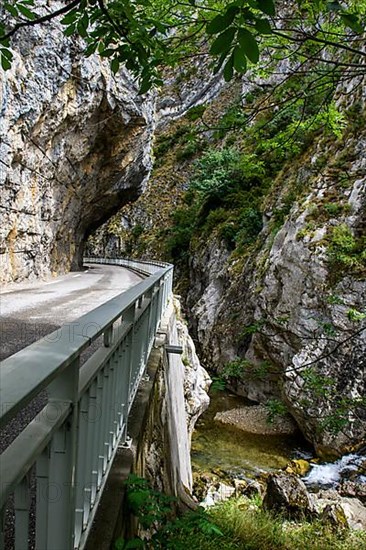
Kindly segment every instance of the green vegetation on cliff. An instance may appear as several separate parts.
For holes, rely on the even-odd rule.
[[[231,103],[218,121],[210,142],[203,151],[196,150],[191,173],[187,191],[183,197],[183,205],[173,212],[171,228],[161,235],[167,239],[167,254],[175,263],[187,257],[190,244],[197,247],[197,241],[215,233],[231,251],[236,250],[235,257],[245,254],[255,241],[263,226],[262,215],[270,202],[275,203],[279,193],[282,197],[281,204],[273,205],[270,227],[274,235],[283,224],[296,200],[309,189],[309,185],[298,184],[292,180],[286,192],[276,186],[276,179],[283,181],[283,173],[287,166],[290,171],[301,162],[316,139],[341,140],[347,126],[347,116],[336,107],[333,101],[327,99],[330,83],[330,79],[321,92],[307,95],[298,94],[300,86],[306,86],[306,79],[302,81],[292,77],[280,91],[273,92],[272,99],[274,106],[270,106],[252,122],[248,113],[254,113],[263,100],[263,95],[247,94],[242,105],[236,101]],[[195,127],[196,135],[203,131],[202,122]],[[276,106],[282,103],[283,107],[278,112]],[[159,157],[159,165],[163,162],[164,155]],[[332,210],[332,204],[327,208]]]

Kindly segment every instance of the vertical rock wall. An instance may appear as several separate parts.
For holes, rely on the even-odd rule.
[[[136,84],[127,72],[121,71],[114,77],[107,64],[95,55],[85,59],[82,54],[83,45],[80,40],[65,38],[56,23],[21,31],[16,35],[17,49],[21,54],[15,57],[11,71],[0,73],[1,128],[0,133],[0,191],[1,195],[0,254],[1,269],[0,278],[1,283],[63,272],[80,266],[84,241],[90,232],[97,227],[129,200],[137,198],[143,189],[151,167],[150,148],[154,124],[154,103],[151,97],[138,97]]]
[[[308,439],[325,455],[335,455],[361,447],[366,441],[366,364],[366,267],[365,259],[366,217],[365,136],[363,127],[355,135],[350,129],[340,141],[319,138],[302,157],[280,174],[263,212],[264,227],[255,250],[242,262],[230,258],[221,244],[213,239],[195,246],[190,263],[190,283],[188,299],[194,331],[197,336],[202,360],[220,371],[232,361],[242,361],[242,375],[231,379],[232,387],[239,393],[261,403],[273,398],[283,400]],[[300,189],[281,228],[274,233],[269,222],[274,211],[281,211],[286,196],[295,188]],[[359,117],[365,116],[361,107]]]

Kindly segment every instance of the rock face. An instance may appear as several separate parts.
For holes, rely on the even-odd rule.
[[[160,343],[158,337],[155,345],[164,351],[165,344],[172,343],[181,345],[184,351],[183,355],[175,354],[164,354],[163,360],[164,368],[158,373],[153,400],[151,407],[149,424],[145,431],[147,435],[141,457],[141,461],[146,469],[144,473],[152,482],[155,488],[177,496],[185,503],[192,488],[192,475],[190,455],[190,443],[195,421],[202,412],[208,407],[209,399],[207,393],[210,383],[210,378],[200,364],[195,352],[193,343],[189,335],[185,324],[181,317],[179,301],[175,300],[168,308],[160,328],[161,334],[165,333]]]
[[[274,397],[283,401],[305,435],[323,456],[335,456],[362,446],[366,439],[366,413],[364,399],[366,392],[366,349],[365,304],[366,288],[365,235],[366,189],[365,166],[366,135],[363,130],[356,138],[350,132],[338,143],[318,140],[305,155],[279,177],[271,197],[267,201],[263,215],[264,226],[256,249],[241,265],[239,259],[230,258],[222,243],[217,243],[214,239],[195,247],[190,264],[190,283],[187,300],[202,360],[220,371],[229,362],[239,358],[254,369],[264,367],[261,375],[253,377],[249,371],[231,382],[233,390],[260,403]],[[280,229],[274,234],[270,221],[274,211],[279,211],[294,185],[303,190],[296,195]],[[320,173],[318,168],[320,155],[330,161]]]
[[[191,438],[196,421],[207,408],[209,404],[210,400],[207,393],[211,384],[211,379],[206,370],[202,367],[198,358],[192,338],[189,334],[187,325],[182,318],[181,307],[180,301],[176,299],[174,303],[175,311],[175,326],[177,333],[177,338],[183,349],[183,353],[181,358],[181,362],[184,366],[184,398],[189,438]]]
[[[356,498],[351,498],[339,497],[333,500],[321,499],[321,498],[317,500],[316,505],[319,512],[321,511],[321,515],[322,519],[330,523],[331,525],[339,527],[347,527],[354,530],[365,530],[366,526],[366,509],[360,501]]]
[[[83,44],[79,41],[65,38],[56,23],[52,29],[37,27],[19,33],[16,38],[21,56],[15,59],[11,71],[1,74],[0,89],[1,115],[0,156],[1,216],[0,239],[1,283],[48,275],[53,272],[61,272],[80,266],[85,238],[129,200],[136,198],[142,191],[151,167],[150,148],[154,123],[152,97],[138,97],[136,85],[127,72],[122,71],[114,77],[107,63],[95,56],[85,59],[81,54]]]

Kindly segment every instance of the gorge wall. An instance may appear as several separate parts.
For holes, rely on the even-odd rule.
[[[216,94],[221,79],[208,75],[207,69],[199,63],[196,68],[198,76],[181,88],[175,85],[179,71],[166,76],[166,93],[162,100],[152,94],[138,95],[138,84],[127,71],[122,69],[114,76],[107,61],[94,54],[87,58],[82,54],[85,45],[81,39],[64,37],[60,24],[55,23],[19,30],[14,40],[15,57],[11,70],[0,74],[1,127],[0,132],[0,164],[1,214],[0,241],[1,283],[45,276],[80,268],[85,239],[98,227],[125,204],[136,199],[144,189],[151,169],[151,146],[156,120],[161,124],[180,115],[193,104],[207,100]],[[206,76],[205,86],[196,86],[197,77],[201,83],[200,71],[204,71]],[[63,4],[55,2],[55,9]]]
[[[248,257],[233,258],[217,235],[206,246],[196,250],[190,262],[190,284],[187,299],[195,332],[205,361],[227,374],[230,385],[238,393],[260,402],[277,399],[285,404],[307,438],[316,446],[318,453],[330,456],[364,446],[366,433],[365,395],[366,391],[366,332],[365,321],[366,287],[365,226],[366,220],[365,135],[348,134],[342,143],[326,145],[320,141],[297,166],[281,174],[276,191],[268,200],[264,212],[264,225],[256,247]],[[301,190],[290,206],[281,227],[274,229],[271,217],[283,207],[293,184]],[[326,155],[327,163],[319,174],[317,166],[320,152]]]
[[[82,42],[65,38],[56,23],[51,30],[48,26],[20,31],[16,38],[20,54],[16,56],[11,71],[1,73],[1,168],[0,173],[2,222],[0,232],[1,283],[63,272],[80,266],[83,242],[88,234],[126,202],[137,197],[142,191],[151,166],[150,146],[153,129],[153,102],[148,98],[143,99],[137,95],[137,89],[131,77],[123,70],[115,79],[106,63],[95,55],[87,59],[81,56]]]
[[[253,96],[261,97],[262,91],[244,82],[223,87],[217,100],[190,110],[184,118],[158,130],[154,146],[155,166],[145,194],[135,203],[126,207],[94,236],[91,245],[114,254],[117,238],[122,252],[138,256],[154,256],[175,261],[178,286],[185,299],[186,309],[203,364],[215,371],[238,393],[280,410],[287,408],[306,436],[323,456],[335,455],[361,447],[366,442],[365,373],[366,341],[366,268],[365,235],[366,224],[365,89],[359,85],[344,105],[340,99],[336,110],[339,123],[333,132],[322,125],[310,131],[304,129],[289,148],[281,150],[276,140],[287,124],[280,121],[261,139],[255,124],[242,131],[229,129],[241,118],[246,102],[253,103]],[[192,181],[220,178],[214,164],[224,157],[219,170],[227,170],[226,156],[237,156],[243,167],[237,165],[228,179],[240,177],[239,190],[227,183],[227,196],[206,200],[190,187]],[[275,152],[261,148],[266,139]],[[277,149],[284,157],[278,161]]]

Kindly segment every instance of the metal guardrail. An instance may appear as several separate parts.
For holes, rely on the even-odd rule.
[[[145,280],[78,319],[4,360],[1,367],[1,394],[0,427],[2,427],[43,390],[47,391],[48,401],[45,407],[27,426],[1,456],[0,469],[1,474],[0,495],[1,525],[0,548],[4,549],[4,517],[8,499],[13,494],[15,517],[15,550],[29,549],[30,480],[34,475],[36,488],[35,535],[35,549],[40,550],[81,550],[84,546],[117,448],[126,441],[128,415],[147,362],[161,318],[172,292],[173,267],[167,264],[121,260],[104,260],[88,257],[87,262],[113,264],[133,268],[149,275]],[[80,355],[102,335],[102,344],[81,366]]]
[[[137,260],[125,258],[105,258],[89,257],[84,257],[84,263],[106,264],[113,265],[118,265],[138,272],[145,275],[150,275],[155,273],[158,269],[165,268],[169,267],[171,265],[165,262]]]

